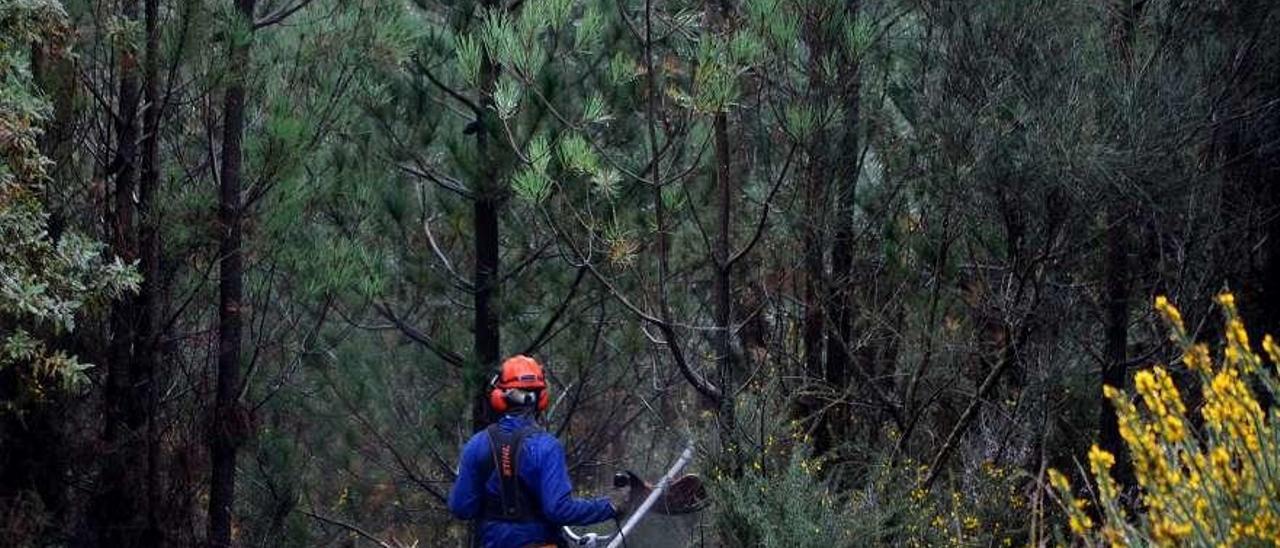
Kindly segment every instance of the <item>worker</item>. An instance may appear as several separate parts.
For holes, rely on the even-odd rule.
[[[627,490],[616,489],[607,497],[589,499],[573,498],[563,447],[553,435],[539,426],[538,419],[547,408],[550,400],[547,382],[542,366],[529,356],[515,355],[504,361],[499,372],[490,382],[489,404],[501,417],[497,422],[473,435],[463,448],[456,482],[450,493],[448,505],[452,515],[463,520],[479,520],[479,545],[485,548],[524,548],[562,545],[561,528],[619,519],[631,509]]]

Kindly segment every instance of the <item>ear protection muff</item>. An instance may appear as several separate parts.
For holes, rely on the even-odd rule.
[[[511,401],[514,396],[513,392],[522,391],[521,389],[504,389],[494,386],[489,393],[489,402],[491,407],[498,413],[504,413],[510,410],[513,404],[519,405],[520,403]],[[549,407],[550,399],[548,390],[544,388],[536,391],[531,390],[525,391],[524,398],[532,398],[536,392],[538,411],[544,411]]]
[[[490,382],[491,389],[489,393],[489,403],[492,409],[499,413],[505,413],[508,409],[508,405],[505,396],[504,391],[496,387],[498,377],[496,374]]]
[[[545,411],[549,406],[549,388],[544,388],[538,392],[538,398],[537,407],[539,412]]]

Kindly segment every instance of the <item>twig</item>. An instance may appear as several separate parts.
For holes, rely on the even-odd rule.
[[[259,29],[280,23],[296,12],[310,4],[314,0],[299,0],[297,3],[289,7],[281,9],[275,13],[258,20],[254,22],[254,30]]]
[[[356,534],[384,548],[400,548],[382,540],[361,528],[357,526],[332,518],[327,517],[308,510],[302,510],[302,513],[310,517],[319,521],[340,527]]]
[[[375,309],[401,331],[405,335],[414,341],[422,345],[446,362],[455,367],[462,367],[466,361],[462,356],[442,346],[428,335],[415,327],[405,322],[384,302],[379,302],[374,304]]]

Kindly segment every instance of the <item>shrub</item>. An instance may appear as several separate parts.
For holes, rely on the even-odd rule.
[[[849,515],[839,503],[830,486],[819,474],[816,463],[803,444],[797,444],[779,470],[768,470],[759,458],[746,467],[741,476],[736,478],[719,474],[711,483],[713,500],[720,501],[714,508],[714,524],[724,543],[729,546],[758,547],[812,548],[851,545],[852,525]]]
[[[1280,440],[1275,429],[1276,411],[1265,411],[1249,383],[1253,382],[1272,395],[1280,386],[1274,365],[1280,364],[1280,349],[1273,338],[1267,335],[1261,345],[1274,367],[1265,368],[1262,357],[1254,351],[1230,292],[1216,298],[1225,315],[1225,340],[1216,364],[1208,345],[1191,341],[1178,310],[1163,297],[1157,298],[1154,305],[1169,325],[1172,339],[1183,349],[1182,362],[1200,380],[1203,402],[1199,412],[1204,426],[1196,427],[1189,422],[1187,406],[1167,369],[1159,366],[1136,373],[1133,382],[1141,404],[1116,387],[1104,387],[1104,392],[1117,408],[1121,436],[1126,444],[1141,493],[1141,513],[1132,520],[1118,499],[1118,487],[1109,474],[1116,457],[1094,445],[1089,454],[1090,470],[1096,482],[1097,525],[1087,511],[1088,502],[1074,498],[1067,480],[1060,472],[1050,470],[1050,482],[1064,500],[1072,532],[1089,545],[1173,545],[1240,546],[1280,544]]]
[[[807,445],[797,440],[786,457],[771,467],[759,460],[752,462],[738,479],[720,475],[711,483],[715,502],[714,525],[724,545],[751,547],[955,546],[1011,546],[1025,537],[1024,519],[1029,509],[1021,486],[1025,480],[1025,474],[987,462],[964,483],[925,489],[919,487],[927,469],[909,460],[891,464],[885,455],[872,456],[885,464],[871,467],[862,487],[841,491],[834,483],[832,469],[811,456]]]

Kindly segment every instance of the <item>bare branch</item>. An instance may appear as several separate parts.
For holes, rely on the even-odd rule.
[[[308,510],[300,510],[303,514],[322,522],[332,525],[337,526],[354,533],[384,548],[402,548],[402,547],[390,544],[382,540],[361,528],[355,525],[347,523],[337,519],[324,516]]]
[[[399,329],[405,336],[422,345],[450,365],[461,368],[466,360],[460,355],[442,346],[428,335],[417,328],[405,322],[384,302],[378,302],[374,306],[379,313]]]
[[[409,174],[432,182],[444,189],[453,192],[466,199],[474,199],[474,195],[462,182],[447,176],[433,173],[421,166],[411,166],[403,164],[397,164],[396,167],[402,171]]]
[[[429,224],[431,219],[423,219],[422,224],[423,231],[427,238],[430,246],[433,252],[442,263],[453,279],[466,291],[474,291],[474,285],[471,281],[461,275],[455,270],[447,256],[442,251],[432,233]]]
[[[282,22],[293,14],[310,4],[314,0],[298,0],[298,2],[290,6],[281,9],[274,13],[254,22],[254,28],[255,30],[274,25]]]
[[[579,266],[577,274],[569,289],[567,295],[562,299],[560,304],[545,324],[538,334],[526,347],[523,354],[528,355],[532,354],[546,341],[550,334],[553,327],[565,313],[577,292],[578,288],[586,273],[586,269]]]
[[[464,105],[475,115],[476,119],[482,118],[483,110],[475,103],[468,98],[452,88],[446,85],[435,76],[431,69],[424,64],[421,60],[415,56],[414,61],[415,65],[419,68],[430,82],[448,95]]]
[[[780,189],[788,171],[798,144],[794,142],[787,155],[781,170],[776,180],[766,198],[763,205],[763,211],[750,241],[742,248],[733,254],[725,263],[724,268],[730,268],[751,251],[760,240],[764,232],[773,200],[776,194]]]

